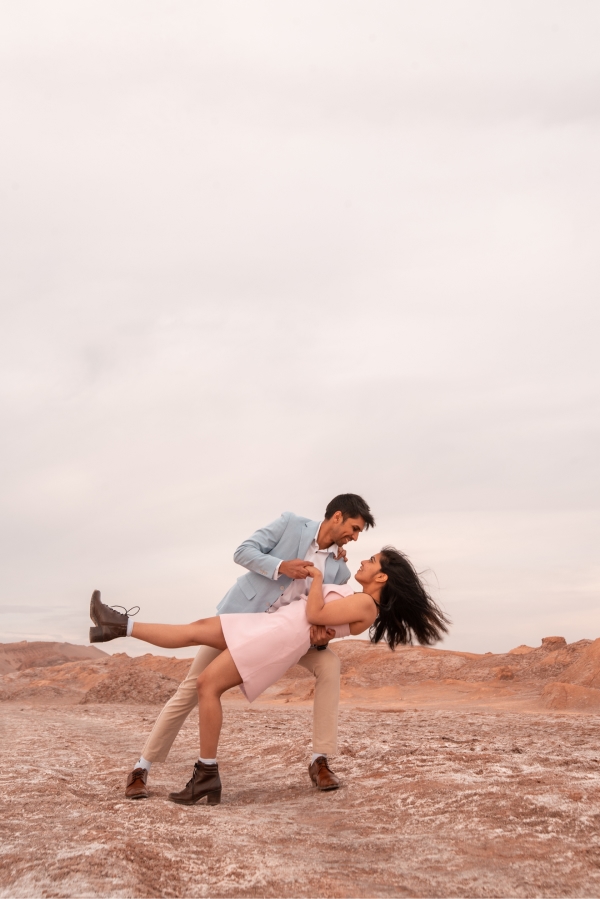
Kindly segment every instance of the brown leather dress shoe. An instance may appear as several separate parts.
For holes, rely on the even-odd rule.
[[[314,785],[320,790],[324,791],[338,789],[340,785],[339,778],[330,770],[326,756],[319,756],[313,763],[308,766],[309,774]]]
[[[127,624],[128,618],[127,614],[121,613],[101,602],[101,595],[99,590],[93,592],[90,604],[90,616],[96,627],[90,628],[89,635],[89,643],[106,642],[119,637],[125,637],[127,634]]]
[[[207,765],[198,760],[195,765],[192,777],[182,791],[169,793],[168,799],[178,804],[193,805],[206,796],[208,805],[220,804],[222,788],[217,764]]]
[[[149,794],[146,784],[147,783],[148,771],[144,768],[139,767],[134,770],[127,776],[125,796],[129,799],[137,799],[148,798]]]

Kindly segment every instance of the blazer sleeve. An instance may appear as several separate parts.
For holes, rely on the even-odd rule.
[[[271,579],[273,578],[276,570],[282,560],[270,554],[272,550],[280,541],[293,515],[291,512],[284,512],[277,520],[258,530],[238,546],[233,557],[235,562],[251,571]]]

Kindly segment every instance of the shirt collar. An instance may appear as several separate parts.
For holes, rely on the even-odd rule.
[[[339,548],[337,544],[333,543],[325,550],[320,550],[318,546],[317,539],[323,520],[321,520],[318,525],[316,532],[311,545],[319,552],[327,552],[332,554],[336,554],[339,552]]]

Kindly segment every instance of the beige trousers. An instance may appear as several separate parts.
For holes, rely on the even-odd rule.
[[[340,658],[328,648],[322,651],[310,648],[298,663],[316,677],[313,713],[313,752],[329,755],[335,753],[337,746],[337,729],[340,687]],[[203,645],[198,651],[186,677],[161,712],[143,748],[142,756],[150,762],[160,762],[165,760],[178,733],[188,715],[198,703],[196,681],[199,675],[216,657],[220,651]]]

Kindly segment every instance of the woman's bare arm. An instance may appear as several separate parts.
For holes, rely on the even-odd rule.
[[[308,623],[333,627],[349,623],[351,635],[360,634],[374,623],[377,614],[377,610],[373,601],[370,597],[362,593],[358,593],[350,596],[330,601],[315,615],[309,615],[307,610]]]
[[[362,593],[357,593],[324,603],[322,575],[318,569],[314,569],[308,573],[314,578],[307,599],[307,617],[310,624],[333,627],[349,623],[351,634],[355,635],[363,632],[373,623],[377,615],[377,609],[371,597]]]

